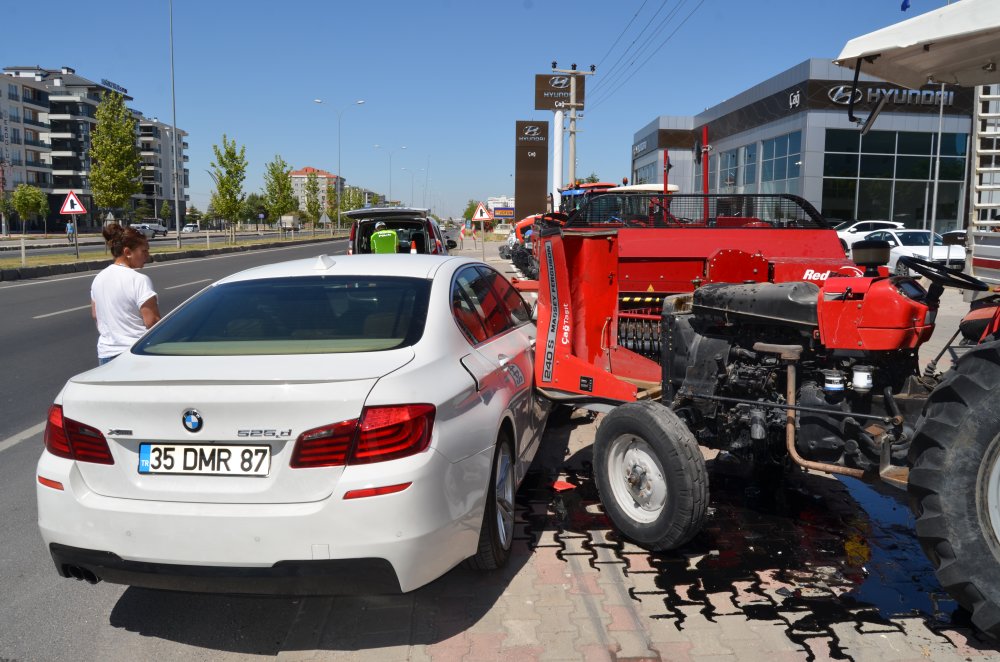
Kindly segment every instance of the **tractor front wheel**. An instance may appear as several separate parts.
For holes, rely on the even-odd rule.
[[[1000,386],[1000,343],[992,342],[977,347],[964,355],[932,393],[917,425],[909,457],[911,468],[908,488],[911,508],[916,516],[916,532],[922,547],[934,566],[939,580],[952,597],[972,614],[972,622],[991,637],[1000,638],[1000,408],[997,403]]]
[[[604,510],[617,528],[629,539],[651,550],[673,550],[698,534],[706,515],[708,498],[708,481],[704,458],[693,435],[673,411],[655,402],[641,401],[618,406],[602,420],[597,432],[594,447],[594,474]]]

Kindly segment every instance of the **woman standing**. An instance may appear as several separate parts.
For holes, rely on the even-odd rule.
[[[94,278],[91,290],[92,314],[100,335],[97,346],[99,364],[103,365],[131,347],[142,335],[160,319],[156,293],[149,277],[138,272],[150,259],[148,239],[132,228],[125,229],[117,223],[105,227],[102,234],[115,261]]]

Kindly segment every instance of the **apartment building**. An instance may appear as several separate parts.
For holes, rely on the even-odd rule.
[[[35,66],[10,66],[3,69],[0,86],[6,83],[7,89],[0,102],[0,118],[4,134],[1,160],[20,164],[1,168],[5,173],[4,190],[11,191],[19,182],[36,185],[49,195],[50,223],[66,220],[59,216],[58,211],[67,193],[73,190],[90,213],[79,219],[81,228],[99,224],[89,182],[91,138],[96,122],[96,110],[104,94],[113,91],[122,94],[127,102],[133,101],[125,88],[103,78],[99,83],[78,75],[73,68],[47,69]],[[132,209],[144,198],[157,213],[165,198],[173,206],[174,167],[177,167],[182,213],[188,196],[182,194],[188,183],[188,170],[182,166],[188,159],[184,154],[186,133],[178,130],[178,158],[173,157],[171,127],[132,110],[137,122],[137,143],[142,161],[143,191],[132,198]]]
[[[14,79],[3,79],[0,89],[0,191],[10,192],[21,184],[31,184],[50,194],[52,185],[51,147],[48,121],[49,95],[46,86],[40,77],[27,76]],[[0,229],[5,235],[11,231],[4,218],[4,227]]]
[[[332,187],[334,198],[331,202],[332,206],[336,206],[336,192],[339,186],[342,196],[345,182],[336,175],[323,170],[308,166],[298,170],[293,170],[289,174],[292,184],[293,193],[299,201],[299,211],[306,211],[306,185],[310,175],[315,175],[318,181],[318,194],[321,212],[327,208],[327,188]]]
[[[137,136],[141,163],[142,193],[134,199],[137,204],[144,199],[157,217],[165,200],[173,211],[175,200],[179,200],[182,218],[185,212],[189,196],[183,193],[189,185],[189,170],[185,165],[190,158],[184,153],[188,146],[186,140],[187,132],[177,129],[177,152],[181,157],[174,157],[174,139],[172,126],[161,122],[156,118],[147,118],[137,111],[133,111],[137,124]],[[172,212],[169,218],[161,219],[165,225],[172,228],[177,216]],[[179,185],[178,196],[175,198],[174,189],[175,183]]]

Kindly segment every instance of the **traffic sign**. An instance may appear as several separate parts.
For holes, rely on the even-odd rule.
[[[88,213],[74,192],[70,191],[67,195],[60,209],[60,214],[70,215],[77,214],[83,214]]]
[[[484,221],[493,220],[493,218],[482,202],[480,202],[477,207],[472,217],[472,221]]]

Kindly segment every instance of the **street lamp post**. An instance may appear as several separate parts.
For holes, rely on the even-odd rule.
[[[388,188],[388,198],[386,201],[387,205],[392,199],[392,156],[396,151],[408,149],[406,146],[402,146],[397,149],[388,150],[388,171],[389,175]],[[381,148],[381,145],[377,144],[373,147],[377,149]]]
[[[341,160],[341,126],[343,113],[353,106],[359,106],[365,104],[364,100],[360,99],[340,110],[335,110],[338,121],[338,158],[336,190],[337,194],[337,227],[339,232],[341,226],[341,198],[343,186],[343,182]],[[321,104],[325,102],[321,99],[314,99],[314,103]]]
[[[411,196],[409,200],[409,204],[411,207],[415,207],[414,194],[414,184],[416,171],[410,168],[402,167],[401,170],[408,172],[411,176]],[[425,169],[419,169],[422,173]]]

